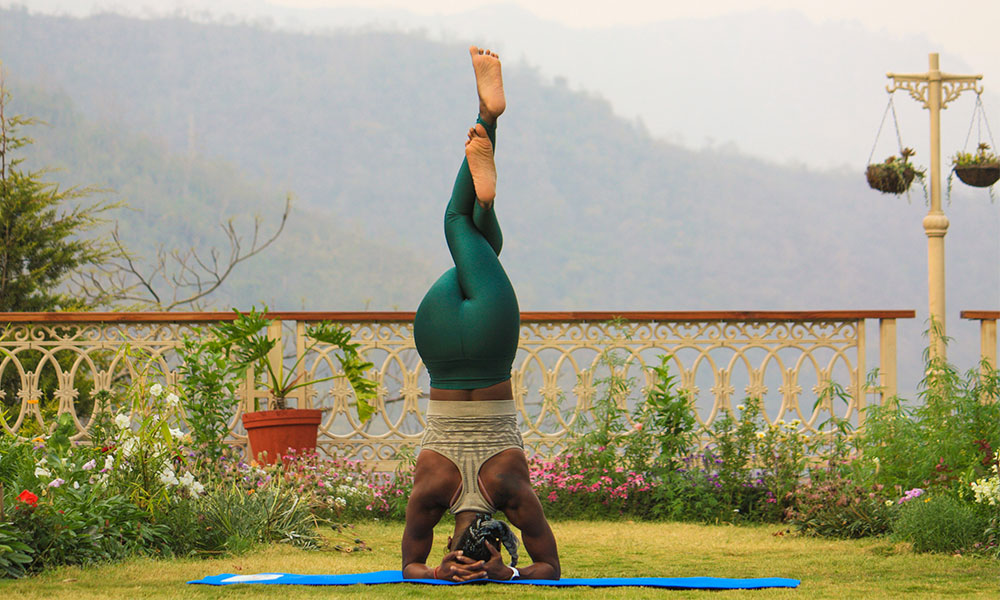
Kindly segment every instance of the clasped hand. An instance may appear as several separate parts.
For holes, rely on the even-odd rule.
[[[488,542],[486,543],[491,555],[489,561],[476,560],[464,555],[461,550],[450,552],[444,557],[437,571],[437,578],[456,582],[480,579],[507,580],[513,575],[513,571],[503,563],[502,557],[499,551]]]

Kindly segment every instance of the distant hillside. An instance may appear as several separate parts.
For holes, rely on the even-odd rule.
[[[175,159],[232,165],[229,182],[191,195],[208,204],[229,196],[229,207],[241,207],[239,190],[251,189],[274,210],[285,189],[301,198],[299,216],[312,233],[286,234],[286,247],[273,249],[256,268],[292,277],[273,304],[283,308],[362,308],[365,298],[375,307],[414,308],[427,284],[450,263],[441,234],[441,213],[460,159],[464,132],[475,116],[475,95],[464,42],[439,43],[417,34],[360,31],[305,35],[262,30],[251,26],[195,24],[181,19],[134,20],[112,15],[81,19],[33,16],[21,11],[0,11],[0,57],[20,92],[29,85],[71,96],[95,134],[135,139],[136,130]],[[826,172],[770,164],[727,150],[692,152],[649,135],[639,124],[617,118],[606,101],[569,88],[513,61],[504,64],[509,104],[498,133],[499,213],[506,237],[503,261],[518,290],[522,309],[781,309],[918,308],[926,307],[926,239],[919,223],[926,211],[919,188],[910,201],[871,192],[857,169]],[[957,310],[993,306],[999,299],[997,206],[956,182],[948,242],[950,332],[960,331]],[[130,173],[128,164],[83,167],[64,157],[58,160],[78,180],[101,183],[120,170],[123,193]],[[164,229],[171,226],[168,207],[180,191],[160,183],[146,211]],[[343,247],[314,214],[323,216],[356,243]],[[904,344],[918,346],[922,316],[908,328]],[[185,239],[192,224],[177,217],[176,239]],[[256,270],[233,290],[260,284]],[[28,114],[41,112],[26,97],[19,107]],[[967,327],[968,346],[978,349],[974,332]],[[318,262],[300,263],[300,250]],[[238,297],[244,305],[260,296]],[[324,285],[308,286],[319,275]]]
[[[13,112],[31,115],[45,123],[25,130],[36,142],[28,148],[31,167],[53,169],[45,178],[69,185],[94,185],[107,189],[110,198],[126,201],[128,207],[115,213],[124,244],[139,258],[147,273],[157,245],[183,251],[194,246],[206,260],[213,246],[225,257],[230,249],[220,225],[232,217],[246,249],[251,243],[254,215],[263,217],[262,237],[270,236],[278,226],[285,199],[285,191],[221,160],[171,151],[161,139],[122,130],[117,123],[89,120],[66,96],[14,83]],[[295,203],[285,229],[273,246],[238,267],[225,285],[208,300],[208,306],[223,309],[267,302],[272,308],[334,310],[401,308],[425,287],[432,274],[426,261],[413,258],[398,248],[364,236],[328,210],[308,206]],[[159,279],[158,293],[172,292]],[[376,280],[369,273],[380,273]]]

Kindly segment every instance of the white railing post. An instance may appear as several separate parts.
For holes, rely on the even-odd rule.
[[[268,361],[270,364],[272,372],[281,377],[283,373],[283,339],[282,320],[278,319],[273,319],[268,327],[267,338],[277,341],[275,345],[268,354]],[[272,398],[267,397],[268,408],[273,408],[271,405]],[[271,387],[280,386],[281,382],[271,382]]]
[[[897,383],[897,353],[896,330],[896,319],[888,318],[882,318],[880,322],[880,392],[881,404],[895,403],[898,392]]]
[[[983,368],[996,369],[997,343],[997,319],[981,319],[981,356],[984,361],[989,364]]]

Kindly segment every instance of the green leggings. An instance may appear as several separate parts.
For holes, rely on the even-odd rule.
[[[419,306],[414,320],[414,336],[417,350],[430,376],[431,386],[442,389],[475,389],[485,387],[511,379],[511,367],[518,345],[520,321],[518,304],[514,290],[498,259],[502,244],[502,234],[493,208],[484,209],[477,203],[473,182],[467,161],[462,162],[444,218],[445,236],[455,267],[447,271],[431,286]],[[480,119],[489,137],[495,148],[495,126],[488,126]]]

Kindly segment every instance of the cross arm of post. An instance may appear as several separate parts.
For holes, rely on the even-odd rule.
[[[958,97],[963,91],[973,91],[977,94],[981,94],[983,90],[981,86],[978,85],[978,81],[984,77],[980,74],[974,75],[960,75],[942,74],[942,90],[943,94],[942,103],[942,108],[946,108],[947,104]]]
[[[898,90],[904,90],[915,100],[921,103],[924,108],[930,108],[928,93],[930,81],[939,81],[942,85],[942,95],[940,108],[946,108],[947,103],[955,99],[964,91],[974,91],[978,94],[982,92],[982,88],[978,85],[978,81],[982,79],[983,75],[959,75],[943,73],[933,71],[928,73],[918,74],[907,74],[887,73],[887,77],[893,81],[885,88],[891,93]]]
[[[927,89],[928,91],[929,74],[898,74],[890,72],[886,75],[892,82],[886,86],[886,90],[890,93],[900,90],[906,91],[913,99],[922,104],[925,108],[929,108]]]

